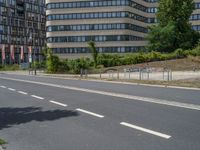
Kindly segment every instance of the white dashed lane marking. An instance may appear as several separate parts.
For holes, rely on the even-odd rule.
[[[7,89],[11,91],[16,91],[16,89],[10,88]]]
[[[153,135],[158,136],[162,138],[168,139],[172,137],[169,135],[158,132],[148,129],[141,127],[131,124],[125,122],[121,122],[120,124],[127,127],[135,129],[141,131],[148,133]]]
[[[65,107],[67,107],[67,105],[59,102],[53,101],[48,101],[51,103]]]
[[[22,91],[18,91],[18,93],[25,95],[28,95],[28,93]]]
[[[0,86],[0,87],[5,89],[7,87],[5,86]]]
[[[31,97],[36,98],[42,100],[44,100],[44,98],[39,96],[33,95],[31,95]]]
[[[0,79],[12,80],[13,81],[18,81],[22,82],[35,84],[42,85],[59,88],[67,89],[71,90],[84,92],[96,94],[110,96],[115,97],[132,100],[135,101],[141,101],[151,103],[164,105],[176,107],[200,111],[200,105],[196,104],[188,103],[184,103],[176,101],[174,101],[163,99],[154,98],[138,96],[124,94],[122,93],[118,93],[102,91],[89,89],[84,88],[80,88],[76,87],[68,86],[61,85],[49,83],[41,82],[27,80],[17,79],[12,78],[0,77]]]
[[[89,111],[78,108],[76,110],[90,115],[101,118],[104,118],[104,116],[99,114],[94,113]]]

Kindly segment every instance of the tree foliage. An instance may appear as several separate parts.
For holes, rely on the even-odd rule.
[[[200,36],[198,32],[192,30],[191,24],[189,23],[189,19],[194,9],[194,4],[193,0],[160,0],[157,14],[158,24],[151,27],[150,26],[150,31],[147,37],[149,41],[149,45],[146,47],[150,50],[152,50],[164,52],[169,52],[179,48],[186,49],[193,48],[197,43]]]
[[[99,52],[98,51],[96,47],[95,42],[91,41],[89,42],[88,43],[88,47],[90,50],[91,51],[94,62],[94,66],[96,69],[97,65],[97,60]]]
[[[57,70],[59,66],[59,57],[54,55],[53,54],[52,50],[49,48],[48,47],[46,55],[47,61],[46,59],[47,72],[49,73],[53,73],[57,72]]]

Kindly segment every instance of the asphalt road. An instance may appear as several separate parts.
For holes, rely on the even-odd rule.
[[[74,80],[44,78],[40,77],[0,74],[0,136],[9,142],[7,146],[8,150],[106,150],[200,150],[200,90],[191,90],[131,85]]]

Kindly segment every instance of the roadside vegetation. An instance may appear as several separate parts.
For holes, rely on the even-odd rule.
[[[15,64],[13,65],[0,65],[0,71],[15,71],[20,69],[19,65]]]
[[[90,72],[98,73],[98,71],[103,70],[108,67],[122,66],[127,65],[131,65],[144,63],[157,62],[177,59],[188,58],[195,60],[198,60],[198,56],[200,56],[200,45],[195,48],[191,50],[188,50],[178,49],[175,51],[170,53],[166,53],[156,52],[154,51],[146,53],[142,52],[138,53],[132,53],[124,55],[112,54],[98,54],[98,56],[96,59],[96,64],[95,64],[93,59],[87,58],[80,58],[72,60],[67,59],[63,60],[60,60],[59,57],[52,54],[48,55],[46,64],[48,73],[68,73],[79,74],[81,69],[86,69]],[[49,51],[51,51],[50,48]]]
[[[7,143],[2,139],[0,139],[0,145],[3,145]]]
[[[149,40],[149,46],[148,44],[147,49],[151,51],[168,52],[172,52],[180,48],[184,50],[192,49],[195,47],[198,42],[200,37],[200,33],[192,29],[192,25],[189,21],[191,15],[195,8],[194,0],[159,0],[158,13],[157,11],[156,17],[158,21],[158,23],[157,24],[150,27],[150,31],[147,37],[148,42]]]

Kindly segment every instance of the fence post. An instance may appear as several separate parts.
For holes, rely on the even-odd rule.
[[[165,79],[165,71],[163,69],[163,82]]]
[[[172,69],[170,72],[170,80],[172,81],[173,80]]]
[[[88,76],[87,69],[85,69],[84,73],[85,71],[85,76],[87,79]]]
[[[81,79],[83,75],[83,69],[81,67],[80,74]]]
[[[167,73],[168,77],[167,75],[168,79],[167,77],[168,82],[170,79],[170,71],[168,69]]]
[[[117,78],[119,81],[119,69],[117,72]]]
[[[112,79],[114,79],[114,72],[112,70]]]

